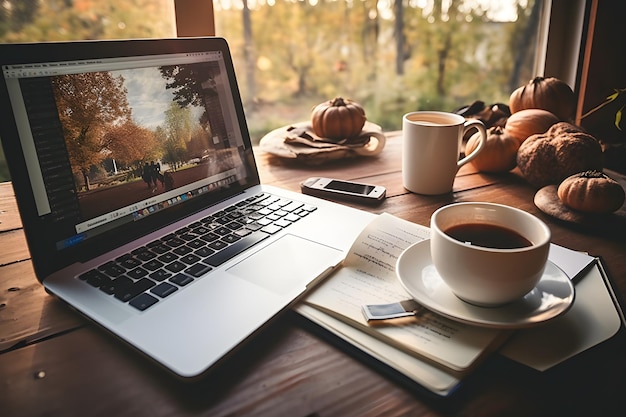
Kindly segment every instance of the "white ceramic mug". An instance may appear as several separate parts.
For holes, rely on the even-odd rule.
[[[547,225],[534,215],[519,209],[504,205],[480,202],[466,202],[447,205],[435,211],[431,217],[430,225],[431,229],[430,244],[432,261],[438,273],[454,294],[464,301],[481,306],[495,306],[515,301],[531,291],[542,277],[549,253],[551,233]],[[466,233],[469,225],[471,233]]]
[[[486,132],[484,124],[478,120],[466,120],[462,116],[452,113],[432,111],[418,111],[405,114],[403,120],[402,174],[404,187],[411,192],[428,195],[444,194],[452,191],[454,179],[460,167],[475,158],[484,147],[486,142]],[[459,160],[463,136],[469,129],[477,129],[481,135],[480,143],[472,153]]]

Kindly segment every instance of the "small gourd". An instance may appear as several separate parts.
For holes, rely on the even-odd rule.
[[[359,136],[366,121],[365,111],[361,105],[354,101],[338,97],[331,100],[321,103],[314,107],[311,118],[313,132],[320,137],[335,140],[339,140],[353,138]]]
[[[532,135],[545,133],[548,129],[560,120],[553,114],[548,111],[540,109],[525,109],[512,114],[507,120],[505,126],[505,131],[510,135],[518,139],[521,144],[523,142]]]
[[[474,165],[478,171],[492,173],[506,172],[516,167],[516,156],[520,143],[517,139],[504,131],[502,127],[498,126],[488,129],[486,143],[484,148],[470,163]],[[480,134],[478,133],[470,137],[466,145],[465,152],[468,156],[480,143]]]
[[[602,172],[595,170],[591,170],[575,174],[567,178],[558,186],[557,193],[558,197],[564,205],[575,210],[589,213],[604,214],[613,212],[621,208],[626,198],[624,190],[620,184]]]
[[[521,86],[512,93],[509,100],[510,109],[512,114],[524,109],[541,109],[546,110],[554,114],[561,120],[568,121],[573,118],[576,107],[576,98],[572,90],[567,83],[554,77],[539,77],[529,81],[526,85]]]

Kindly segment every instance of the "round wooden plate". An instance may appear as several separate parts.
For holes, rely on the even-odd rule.
[[[362,156],[376,156],[384,149],[386,138],[382,131],[381,127],[373,123],[366,121],[362,132],[354,145],[350,145],[342,141],[334,143],[330,140],[308,141],[308,146],[295,142],[289,142],[284,139],[293,135],[294,128],[310,132],[312,129],[309,122],[301,122],[275,129],[262,137],[259,144],[260,149],[277,157],[301,162],[307,164],[316,165],[333,160]]]
[[[558,197],[556,185],[547,185],[536,192],[534,199],[535,205],[543,212],[560,220],[580,226],[585,228],[605,231],[608,230],[617,232],[619,231],[626,232],[626,209],[624,206],[615,212],[607,214],[597,214],[585,213],[574,210],[564,205]]]

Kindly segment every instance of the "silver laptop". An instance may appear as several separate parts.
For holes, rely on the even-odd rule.
[[[0,85],[0,132],[36,274],[46,290],[178,375],[191,378],[202,375],[289,306],[339,264],[356,236],[373,215],[320,199],[260,184],[227,41],[220,38],[188,38],[184,39],[101,41],[0,45],[1,80]]]

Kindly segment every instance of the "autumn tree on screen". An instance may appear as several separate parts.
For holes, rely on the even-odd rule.
[[[127,100],[127,91],[124,85],[123,76],[114,77],[110,72],[93,72],[91,73],[63,75],[52,78],[52,84],[59,116],[61,122],[72,169],[82,175],[85,188],[89,190],[89,174],[91,167],[100,163],[104,158],[108,157],[111,151],[105,139],[108,132],[115,127],[129,122],[132,113]]]
[[[190,141],[194,125],[190,109],[181,107],[176,102],[172,102],[165,114],[165,121],[164,125],[159,127],[157,135],[163,142],[164,156],[164,160],[169,163],[179,166],[189,157],[187,146]]]
[[[149,160],[157,160],[160,156],[159,151],[160,145],[157,141],[154,132],[138,125],[128,119],[125,123],[111,127],[103,137],[103,145],[110,153],[110,157],[126,166],[130,166],[137,169],[140,167],[142,162]]]

